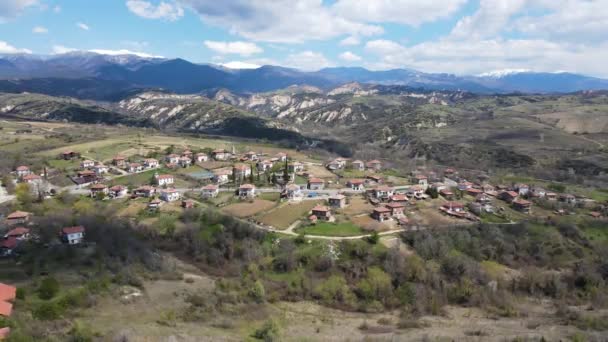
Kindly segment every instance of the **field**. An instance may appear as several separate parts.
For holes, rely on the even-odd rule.
[[[303,202],[293,204],[289,203],[285,204],[274,210],[259,217],[257,220],[267,225],[280,229],[287,229],[292,224],[309,213],[311,209],[317,205],[318,201],[301,201]]]
[[[321,222],[316,224],[300,228],[296,230],[297,233],[301,233],[309,235],[328,236],[337,236],[341,237],[361,235],[365,233],[361,228],[350,222],[334,223]]]
[[[271,201],[260,199],[256,199],[251,202],[245,201],[238,203],[231,204],[220,209],[225,213],[234,216],[241,218],[250,217],[262,212],[266,211],[270,209],[276,205],[276,203]]]
[[[374,207],[374,206],[367,201],[367,200],[360,196],[350,196],[350,203],[344,208],[339,210],[342,213],[351,216],[363,214],[367,213],[371,213]]]

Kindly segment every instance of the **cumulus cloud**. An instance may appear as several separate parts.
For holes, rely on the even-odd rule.
[[[296,68],[303,70],[311,71],[315,71],[323,68],[332,66],[332,64],[322,53],[311,51],[305,51],[301,52],[295,53],[288,55],[283,64],[286,66]]]
[[[4,41],[0,41],[0,54],[31,54],[32,52],[31,50],[22,48],[17,48]]]
[[[361,57],[349,51],[346,51],[339,55],[339,58],[344,61],[349,62],[355,62],[360,61],[363,59]]]
[[[90,27],[86,24],[81,22],[77,22],[76,25],[78,27],[83,30],[87,30],[86,31],[90,30]]]
[[[126,3],[127,8],[133,13],[141,17],[148,19],[158,19],[170,21],[176,21],[184,15],[184,10],[179,4],[162,1],[157,5],[155,5],[149,1],[139,0],[128,0]]]
[[[0,23],[1,23],[14,18],[23,12],[27,8],[38,4],[40,2],[37,0],[2,0],[0,3]]]
[[[84,50],[73,48],[68,47],[61,45],[55,45],[51,48],[54,54],[63,54],[73,52],[78,52],[78,51],[95,53],[105,55],[115,56],[126,55],[133,55],[144,58],[165,58],[162,56],[154,55],[142,52],[134,51],[123,49],[114,50],[110,49],[94,49]]]
[[[415,26],[427,22],[431,22],[439,19],[448,17],[453,14],[465,4],[468,0],[371,0],[338,0],[333,6],[334,11],[347,18],[363,22],[378,22],[376,23],[391,22]]]
[[[32,30],[33,33],[40,34],[44,34],[48,33],[48,29],[44,27],[40,26],[35,26]]]
[[[344,35],[370,36],[383,33],[383,27],[350,20],[340,15],[320,0],[260,0],[256,1],[244,0],[179,0],[183,4],[191,8],[198,13],[204,22],[217,26],[226,28],[233,34],[237,34],[250,40],[280,43],[299,43],[309,40],[325,40]]]
[[[350,46],[359,45],[361,42],[359,38],[355,36],[350,36],[346,38],[345,38],[340,41],[340,45],[343,46]]]
[[[204,45],[208,48],[218,53],[223,54],[238,54],[244,56],[248,56],[259,53],[263,52],[263,49],[254,43],[241,41],[228,42],[218,41],[204,41]]]

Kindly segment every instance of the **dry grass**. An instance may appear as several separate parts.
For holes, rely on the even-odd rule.
[[[331,172],[324,167],[323,166],[315,165],[308,165],[307,168],[307,172],[311,175],[318,178],[329,179],[337,179],[336,175]]]
[[[260,199],[256,199],[251,202],[245,201],[239,203],[231,204],[227,206],[220,209],[227,214],[241,218],[253,216],[257,214],[268,210],[274,207],[277,204],[274,202]]]
[[[260,217],[258,221],[276,228],[279,229],[285,229],[287,228],[296,221],[307,215],[313,207],[320,203],[316,201],[303,201],[299,203],[288,203]]]
[[[117,213],[117,216],[124,217],[133,217],[137,216],[140,211],[146,208],[146,204],[141,202],[131,202],[128,206],[121,210]]]
[[[350,202],[348,206],[340,210],[343,214],[352,216],[356,215],[365,214],[370,214],[373,210],[374,206],[362,197],[360,196],[354,196],[350,198]]]

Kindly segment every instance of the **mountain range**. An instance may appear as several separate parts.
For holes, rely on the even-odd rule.
[[[36,92],[51,95],[73,96],[79,98],[101,100],[117,100],[135,90],[150,89],[160,89],[182,94],[191,94],[224,88],[240,94],[267,92],[285,88],[294,85],[308,85],[327,90],[351,82],[386,85],[399,85],[432,90],[465,91],[482,94],[520,93],[566,93],[587,90],[608,89],[608,80],[569,73],[545,73],[522,71],[471,76],[461,76],[445,73],[428,73],[407,69],[373,71],[358,67],[345,67],[327,68],[312,72],[276,66],[265,66],[255,69],[232,69],[210,64],[197,64],[181,59],[146,58],[133,55],[106,55],[90,52],[73,52],[65,54],[48,56],[28,55],[10,55],[0,56],[0,92]]]

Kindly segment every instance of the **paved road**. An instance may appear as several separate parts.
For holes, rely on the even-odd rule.
[[[2,185],[0,181],[0,204],[3,203],[12,201],[16,197],[13,195],[9,195],[6,191],[6,190]]]

